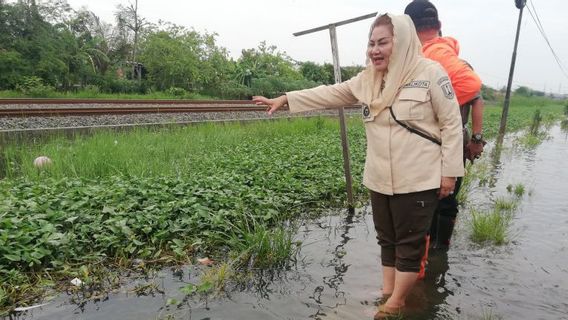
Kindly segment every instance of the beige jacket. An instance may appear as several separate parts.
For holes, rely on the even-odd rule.
[[[421,63],[423,67],[410,81],[397,88],[392,108],[397,119],[442,142],[441,146],[410,132],[394,121],[388,108],[378,108],[372,104],[378,101],[376,94],[369,94],[370,88],[378,86],[373,81],[372,68],[367,68],[355,77],[343,83],[287,93],[288,102],[291,112],[297,112],[350,105],[358,102],[363,104],[362,111],[367,137],[367,151],[363,182],[371,190],[388,195],[415,192],[439,188],[442,176],[449,177],[458,177],[464,174],[461,118],[456,98],[446,73],[438,63],[425,59]],[[374,110],[381,110],[375,114]]]

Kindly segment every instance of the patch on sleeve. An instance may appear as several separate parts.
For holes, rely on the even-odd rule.
[[[424,80],[413,80],[415,81],[411,81],[411,82],[404,85],[403,88],[422,88],[426,89],[430,88],[430,81]]]
[[[447,99],[453,99],[455,95],[453,88],[449,79],[446,75],[437,81],[437,83],[443,91],[444,95]]]
[[[363,103],[362,106],[362,113],[363,119],[370,119],[370,108],[367,104]]]

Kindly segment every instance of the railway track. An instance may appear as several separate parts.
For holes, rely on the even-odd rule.
[[[12,107],[0,109],[0,117],[26,117],[37,116],[41,117],[60,116],[70,116],[124,114],[144,114],[151,113],[155,114],[166,113],[185,113],[218,112],[259,111],[265,111],[266,107],[257,106],[246,100],[136,100],[130,100],[66,99],[1,99],[0,104],[9,105],[26,105],[25,108]],[[46,107],[46,106],[58,105],[58,107]],[[76,105],[88,105],[81,107],[76,107]]]
[[[42,98],[2,98],[0,101],[0,105],[31,105],[35,104],[42,105],[48,105],[55,104],[59,105],[78,104],[106,104],[129,105],[147,105],[151,104],[170,105],[206,105],[214,103],[217,104],[245,105],[252,105],[251,100],[194,100],[172,99],[64,99]]]
[[[0,117],[37,117],[99,115],[138,114],[188,113],[229,112],[238,112],[242,111],[251,112],[259,112],[266,111],[266,107],[262,106],[257,106],[248,100],[112,100],[90,99],[0,99],[0,105],[25,105],[26,107],[16,107],[0,108]],[[47,107],[45,106],[58,105],[58,107]],[[76,107],[76,105],[88,105],[81,107]]]

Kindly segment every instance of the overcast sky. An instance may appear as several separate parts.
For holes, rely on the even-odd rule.
[[[163,20],[195,29],[201,32],[205,31],[218,33],[218,45],[228,49],[232,57],[238,58],[242,49],[256,48],[261,41],[265,41],[299,61],[332,62],[329,35],[327,31],[296,37],[292,33],[375,12],[402,13],[409,0],[247,0],[212,0],[198,1],[166,0],[139,0],[139,11],[141,16],[152,22]],[[432,0],[438,9],[444,35],[456,37],[461,45],[460,56],[470,62],[486,84],[495,88],[506,86],[510,66],[519,11],[514,4],[514,0],[480,0],[474,1],[452,0]],[[545,92],[568,93],[568,9],[568,0],[528,0],[527,7],[533,5],[551,45],[563,64],[565,74],[560,68],[527,9],[524,9],[513,86],[523,85]],[[341,65],[363,65],[369,27],[372,19],[338,27],[339,57]],[[114,24],[114,13],[118,4],[128,4],[130,0],[67,0],[75,10],[84,6],[107,22]]]

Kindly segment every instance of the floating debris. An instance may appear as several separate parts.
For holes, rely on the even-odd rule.
[[[200,264],[208,266],[212,265],[215,262],[207,257],[204,258],[198,258],[197,260]]]
[[[78,286],[80,286],[84,283],[80,280],[81,279],[75,278],[70,281],[73,285]]]
[[[16,312],[22,312],[30,310],[37,308],[42,307],[49,304],[50,303],[45,303],[41,304],[32,306],[24,307],[18,307],[13,310]]]

